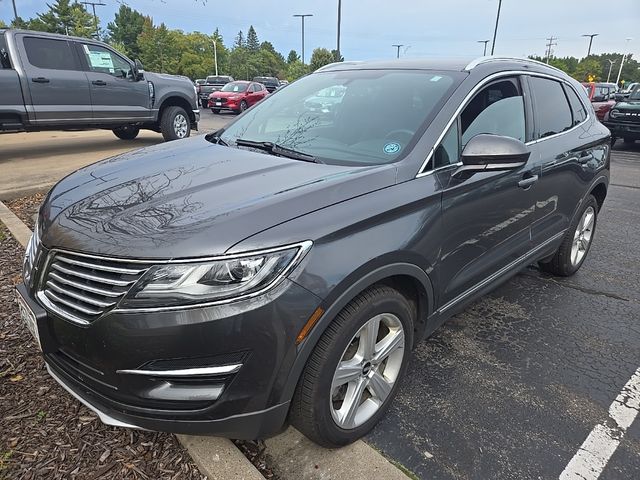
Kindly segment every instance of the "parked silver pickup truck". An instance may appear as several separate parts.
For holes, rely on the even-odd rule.
[[[166,141],[189,137],[192,128],[197,130],[199,113],[196,89],[189,79],[185,77],[144,72],[140,62],[130,60],[106,44],[95,40],[24,30],[0,29],[0,132],[81,129],[110,129],[119,138],[126,140],[134,139],[142,128],[160,132]]]

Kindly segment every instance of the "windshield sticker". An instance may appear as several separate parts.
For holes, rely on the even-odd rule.
[[[401,145],[395,142],[391,142],[384,145],[383,150],[385,154],[392,155],[397,154],[401,149]]]
[[[436,82],[440,80],[441,78],[442,80],[442,76],[438,76],[437,75],[433,76],[430,80],[432,82]]]

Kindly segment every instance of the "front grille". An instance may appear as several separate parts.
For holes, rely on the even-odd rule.
[[[45,274],[41,284],[41,297],[46,306],[56,314],[69,320],[85,324],[93,321],[114,307],[149,267],[145,265],[124,261],[98,258],[64,252],[53,252],[48,262]]]
[[[227,98],[219,98],[213,97],[211,100],[211,101],[216,102],[221,102],[223,104],[227,102]]]
[[[616,116],[611,118],[617,121],[636,123],[640,123],[640,111],[629,111],[631,112],[624,111],[620,111]]]

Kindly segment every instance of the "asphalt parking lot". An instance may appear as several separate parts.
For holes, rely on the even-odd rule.
[[[532,267],[448,322],[432,337],[418,346],[404,382],[390,412],[368,437],[367,441],[421,478],[433,480],[456,479],[519,479],[558,478],[594,427],[610,422],[608,408],[640,365],[640,193],[640,142],[629,148],[618,141],[613,157],[611,186],[598,222],[596,234],[589,257],[580,271],[573,278],[561,279],[549,277]],[[601,479],[640,479],[640,422],[636,421],[629,427],[619,446],[602,472]]]

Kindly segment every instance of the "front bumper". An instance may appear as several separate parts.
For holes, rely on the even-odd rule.
[[[610,120],[602,123],[610,130],[612,135],[616,137],[621,137],[632,138],[637,140],[640,139],[640,123],[622,122],[616,122]]]
[[[286,278],[270,292],[261,297],[226,305],[170,312],[142,313],[109,313],[88,325],[76,324],[45,310],[33,294],[23,284],[17,288],[36,316],[44,358],[51,376],[76,398],[96,413],[105,424],[124,427],[189,434],[210,434],[242,439],[254,439],[278,433],[286,420],[290,398],[283,392],[297,356],[295,337],[321,300]],[[214,372],[210,374],[192,375],[188,372]],[[223,368],[230,365],[240,365],[236,369]]]

